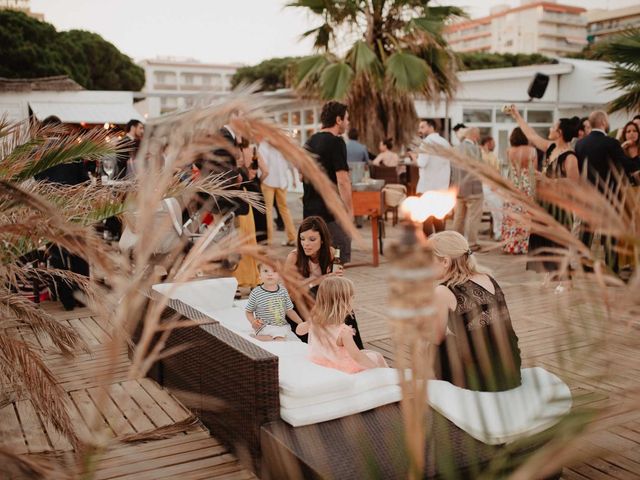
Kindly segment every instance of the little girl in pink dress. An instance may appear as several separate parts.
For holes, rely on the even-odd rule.
[[[359,350],[353,339],[354,330],[343,322],[352,311],[352,303],[354,296],[354,287],[351,281],[343,277],[327,277],[322,281],[318,289],[315,305],[311,313],[311,321],[300,324],[295,331],[300,335],[309,332],[309,359],[314,363],[348,373],[356,373],[367,369],[388,367],[386,362],[380,353],[368,350]]]

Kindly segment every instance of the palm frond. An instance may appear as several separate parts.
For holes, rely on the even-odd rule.
[[[347,94],[353,75],[353,71],[348,64],[340,62],[341,63],[335,63],[329,66],[324,70],[320,79],[321,87],[321,96],[325,99],[331,99],[342,100]]]
[[[426,62],[417,56],[407,52],[400,51],[391,55],[386,62],[386,75],[395,87],[404,92],[409,92],[421,90],[427,83],[429,76],[429,68]]]
[[[56,347],[65,355],[70,355],[80,348],[87,351],[88,347],[76,331],[60,323],[48,313],[23,297],[0,286],[0,311],[5,315],[14,315],[19,322],[31,326],[35,332],[41,332],[45,333],[49,336]]]
[[[0,332],[0,375],[5,378],[17,389],[28,393],[35,409],[42,417],[48,419],[56,429],[67,437],[74,446],[79,446],[79,441],[74,430],[72,421],[67,410],[65,392],[57,382],[54,376],[38,355],[26,344],[16,338],[8,337],[4,332]]]

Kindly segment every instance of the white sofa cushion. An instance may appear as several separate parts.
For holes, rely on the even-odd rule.
[[[359,393],[364,393],[374,389],[399,384],[397,370],[390,368],[383,368],[369,369],[354,374],[350,374],[334,369],[318,365],[308,360],[305,355],[281,357],[279,363],[279,379],[281,395],[295,400],[296,407],[352,396]],[[322,397],[321,401],[316,399]]]
[[[368,391],[364,394],[360,394],[344,397],[327,402],[295,408],[288,408],[281,406],[280,414],[282,419],[286,422],[295,427],[314,424],[339,418],[363,412],[384,405],[397,402],[402,398],[401,390],[399,386],[387,386]]]
[[[179,300],[201,312],[210,316],[210,312],[231,307],[233,305],[235,293],[238,285],[237,279],[231,277],[222,278],[199,280],[183,283],[169,283],[152,285],[153,290],[172,299]]]
[[[447,382],[434,380],[429,382],[428,391],[428,401],[433,408],[476,439],[488,444],[498,444],[509,443],[521,438],[533,435],[549,428],[558,422],[562,416],[568,413],[572,405],[570,389],[559,378],[540,367],[522,369],[522,386],[503,392],[478,392],[459,388]]]

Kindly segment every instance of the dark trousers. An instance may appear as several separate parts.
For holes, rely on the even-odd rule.
[[[89,276],[89,265],[85,260],[78,256],[72,254],[63,248],[54,245],[50,250],[49,262],[52,268],[63,270],[68,270],[72,272],[86,276]],[[53,278],[53,282],[52,289],[57,297],[61,302],[66,310],[72,310],[78,303],[74,296],[74,292],[79,289],[77,283],[66,280],[59,276]]]
[[[445,230],[445,220],[436,218],[437,217],[430,216],[423,224],[423,231],[427,238],[430,234],[441,232]]]
[[[602,235],[600,241],[603,247],[604,253],[604,259],[605,263],[613,272],[617,274],[620,272],[619,257],[617,250],[617,241],[615,238]],[[585,231],[582,235],[582,242],[591,250],[594,239],[594,234],[589,231]]]

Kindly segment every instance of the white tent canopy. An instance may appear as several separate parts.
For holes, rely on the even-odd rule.
[[[29,106],[37,120],[42,120],[50,115],[54,115],[60,118],[63,123],[79,123],[84,122],[90,124],[112,123],[115,124],[125,124],[132,119],[143,120],[142,116],[134,109],[132,105],[107,103],[82,103],[60,102],[29,102]]]
[[[124,124],[133,119],[144,121],[143,117],[133,106],[133,92],[113,91],[89,91],[83,90],[58,92],[47,91],[13,92],[0,93],[0,112],[4,111],[9,120],[26,120],[32,112],[36,119],[41,120],[51,115],[58,116],[64,123],[74,123],[101,124],[105,123]]]

